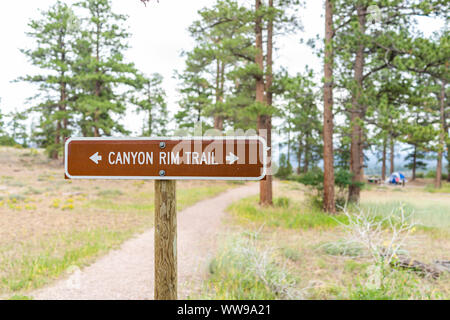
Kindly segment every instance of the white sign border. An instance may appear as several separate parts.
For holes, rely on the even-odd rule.
[[[65,174],[69,179],[76,180],[217,180],[240,181],[260,181],[267,175],[267,152],[268,150],[266,140],[259,136],[235,136],[231,137],[223,136],[205,136],[203,137],[76,137],[67,139],[65,143],[65,158],[64,160]],[[188,141],[195,140],[193,141],[212,140],[257,140],[261,142],[264,148],[263,157],[263,174],[258,177],[186,177],[137,176],[73,176],[68,173],[68,146],[73,141],[140,141],[172,141],[183,140]]]

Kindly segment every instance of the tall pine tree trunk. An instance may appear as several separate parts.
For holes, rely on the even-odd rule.
[[[56,128],[55,133],[55,147],[53,151],[52,150],[51,158],[57,160],[59,156],[59,151],[58,153],[59,146],[61,142],[60,138],[61,136],[61,124],[60,120],[57,120]]]
[[[352,94],[351,127],[350,167],[352,175],[352,183],[349,188],[349,194],[348,198],[349,202],[359,202],[360,196],[360,182],[362,182],[362,171],[361,154],[363,146],[363,130],[360,121],[363,121],[365,117],[365,108],[361,104],[361,99],[363,88],[363,76],[365,59],[364,54],[365,46],[361,43],[358,47],[356,53],[354,67],[354,79],[356,86],[356,88]],[[361,34],[365,34],[366,24],[366,7],[357,4],[358,23]]]
[[[325,7],[325,44],[324,83],[323,96],[324,94],[324,124],[323,135],[324,147],[323,151],[324,169],[324,198],[323,203],[325,212],[335,213],[334,176],[334,165],[333,142],[333,49],[332,45],[333,31],[333,11],[332,0],[326,0]]]
[[[265,95],[264,70],[263,41],[262,32],[263,32],[262,25],[262,19],[260,11],[261,7],[261,0],[255,0],[256,19],[255,24],[256,46],[257,54],[256,52],[255,61],[262,73],[256,79],[256,102],[264,106],[267,102]],[[264,114],[258,116],[258,134],[266,138],[268,148],[269,148],[267,156],[268,158],[268,168],[271,168],[270,158],[271,160],[271,116]],[[272,177],[271,172],[269,172],[265,179],[260,182],[260,204],[265,205],[272,205]],[[271,71],[271,62],[269,58],[271,59],[271,53],[267,52],[267,64]],[[268,39],[268,48],[272,46],[272,39]],[[269,21],[268,29],[270,29],[271,22]]]
[[[307,134],[306,137],[306,141],[304,149],[304,161],[303,172],[306,173],[308,172],[310,161],[310,153],[309,138],[309,134]]]
[[[412,180],[413,182],[416,178],[416,174],[417,160],[417,147],[415,144],[413,154],[412,172]]]
[[[300,138],[299,139],[299,143],[297,157],[298,166],[297,167],[297,174],[300,174],[301,172],[301,167],[302,155],[303,151],[302,142]]]
[[[217,59],[216,62],[216,113],[214,116],[214,129],[222,131],[223,129],[223,116],[219,113],[218,109],[219,103],[220,105],[223,101],[223,87],[222,85],[223,77],[222,75],[224,71],[223,68],[224,64],[223,63],[221,64],[219,59]]]
[[[391,134],[390,143],[390,174],[394,173],[395,169],[395,141],[393,136]]]
[[[442,188],[442,174],[443,156],[445,145],[445,129],[446,125],[445,120],[445,92],[446,82],[442,79],[440,98],[440,125],[441,126],[440,131],[440,139],[438,155],[436,171],[436,175],[435,186],[437,188]]]
[[[382,178],[382,182],[384,182],[386,179],[386,169],[387,151],[387,140],[384,136],[383,140],[383,144],[382,159],[382,170],[381,174]]]
[[[99,65],[100,61],[100,34],[101,30],[100,27],[100,23],[99,20],[96,24],[96,61],[97,65],[95,71],[98,76],[100,73]],[[94,111],[94,137],[100,137],[100,133],[99,128],[97,123],[99,119],[99,110]],[[99,80],[95,80],[95,96],[100,97],[101,93],[101,84]],[[98,3],[97,6],[97,14],[99,14],[98,11]]]
[[[448,144],[447,145],[447,163],[448,161],[447,170],[447,182],[450,182],[450,143]],[[448,130],[447,133],[448,135]]]
[[[289,124],[288,129],[288,133],[287,150],[287,161],[289,165],[291,163],[290,159],[291,155],[291,133],[290,122]]]
[[[147,131],[148,136],[152,136],[153,121],[152,110],[150,110],[154,107],[150,107],[152,108],[148,111],[148,133]],[[152,106],[151,85],[151,81],[148,81],[147,86],[147,100],[150,106]]]
[[[65,142],[67,137],[68,121],[68,117],[66,112],[67,96],[67,84],[63,81],[61,84],[61,89],[60,106],[60,110],[64,116],[63,115],[62,124],[62,133],[61,131],[62,141],[61,147],[63,154],[63,161],[65,157],[65,149],[63,146]],[[64,71],[63,73],[63,78],[64,76]]]

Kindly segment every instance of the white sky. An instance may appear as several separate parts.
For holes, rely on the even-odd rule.
[[[176,112],[178,99],[177,86],[177,80],[173,79],[174,71],[184,69],[184,61],[180,56],[181,50],[190,50],[194,44],[188,33],[187,29],[194,20],[198,19],[197,11],[206,6],[211,5],[216,1],[210,0],[162,0],[158,3],[154,0],[145,7],[139,0],[113,0],[113,8],[115,12],[129,15],[128,23],[132,36],[129,42],[131,47],[126,54],[127,60],[134,62],[141,72],[148,74],[156,72],[161,73],[164,77],[163,85],[167,93],[169,102],[169,109],[172,115]],[[37,70],[30,65],[25,56],[20,52],[18,48],[28,48],[33,44],[25,34],[28,29],[27,25],[30,19],[40,17],[39,9],[45,10],[53,4],[55,0],[36,0],[32,1],[0,1],[0,28],[2,43],[0,65],[0,107],[4,114],[15,109],[23,110],[27,107],[26,100],[37,92],[36,86],[21,82],[13,84],[11,81],[27,74],[34,74]],[[318,33],[322,33],[323,26],[322,19],[322,1],[308,1],[307,10],[302,12],[302,19],[306,32],[279,39],[278,44],[279,49],[275,55],[276,66],[286,66],[291,74],[303,71],[307,64],[320,70],[320,62],[308,46],[299,44],[301,36],[306,39],[314,37]],[[137,132],[141,129],[141,122],[134,113],[128,112],[124,122],[127,129]],[[66,1],[71,4],[77,1]],[[140,122],[136,128],[136,120]]]

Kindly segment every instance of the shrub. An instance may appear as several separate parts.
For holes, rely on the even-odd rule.
[[[3,146],[16,146],[17,144],[13,138],[5,135],[1,135],[3,136],[0,136],[0,145]]]
[[[292,166],[288,160],[286,155],[285,154],[281,154],[280,158],[279,162],[280,161],[278,169],[276,172],[275,176],[278,178],[285,180],[289,178],[292,174],[293,173]]]
[[[237,299],[241,300],[256,299],[295,299],[301,297],[301,293],[296,287],[296,281],[287,269],[274,260],[274,249],[269,247],[262,249],[257,247],[257,235],[249,238],[239,237],[227,242],[226,246],[221,250],[221,254],[212,261],[209,267],[210,273],[210,277],[207,284],[212,294],[214,299]]]
[[[285,247],[281,249],[284,256],[288,259],[294,261],[299,261],[301,257],[301,254],[299,250],[294,248],[289,247]]]
[[[323,208],[323,172],[320,168],[316,168],[298,177],[297,181],[311,188],[313,192],[310,196],[310,200],[313,205],[319,208]],[[352,173],[346,170],[342,169],[335,170],[335,187],[337,188],[335,197],[336,205],[338,209],[345,207],[346,201],[346,195],[349,187],[354,184],[352,181]],[[358,183],[361,188],[365,183]]]
[[[422,172],[418,172],[417,174],[416,172],[416,178],[423,179],[425,176],[426,175]]]
[[[363,253],[363,248],[361,244],[355,242],[343,240],[338,240],[338,241],[326,243],[321,246],[325,253],[330,255],[337,256],[350,256],[354,257],[357,256],[361,256]]]
[[[433,170],[429,170],[425,175],[426,178],[436,178],[436,171]]]

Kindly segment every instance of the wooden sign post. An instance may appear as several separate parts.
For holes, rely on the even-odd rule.
[[[177,300],[177,224],[176,201],[176,181],[172,180],[155,180],[155,218],[154,239],[155,258],[154,265],[155,269],[154,290],[154,296],[155,300]]]
[[[154,262],[155,270],[154,297],[158,300],[172,300],[177,299],[177,225],[176,202],[176,180],[261,180],[266,176],[267,146],[264,139],[257,137],[192,137],[184,138],[71,138],[66,141],[65,150],[65,175],[67,179],[118,179],[155,180],[155,224],[154,228],[155,242],[155,258]]]

